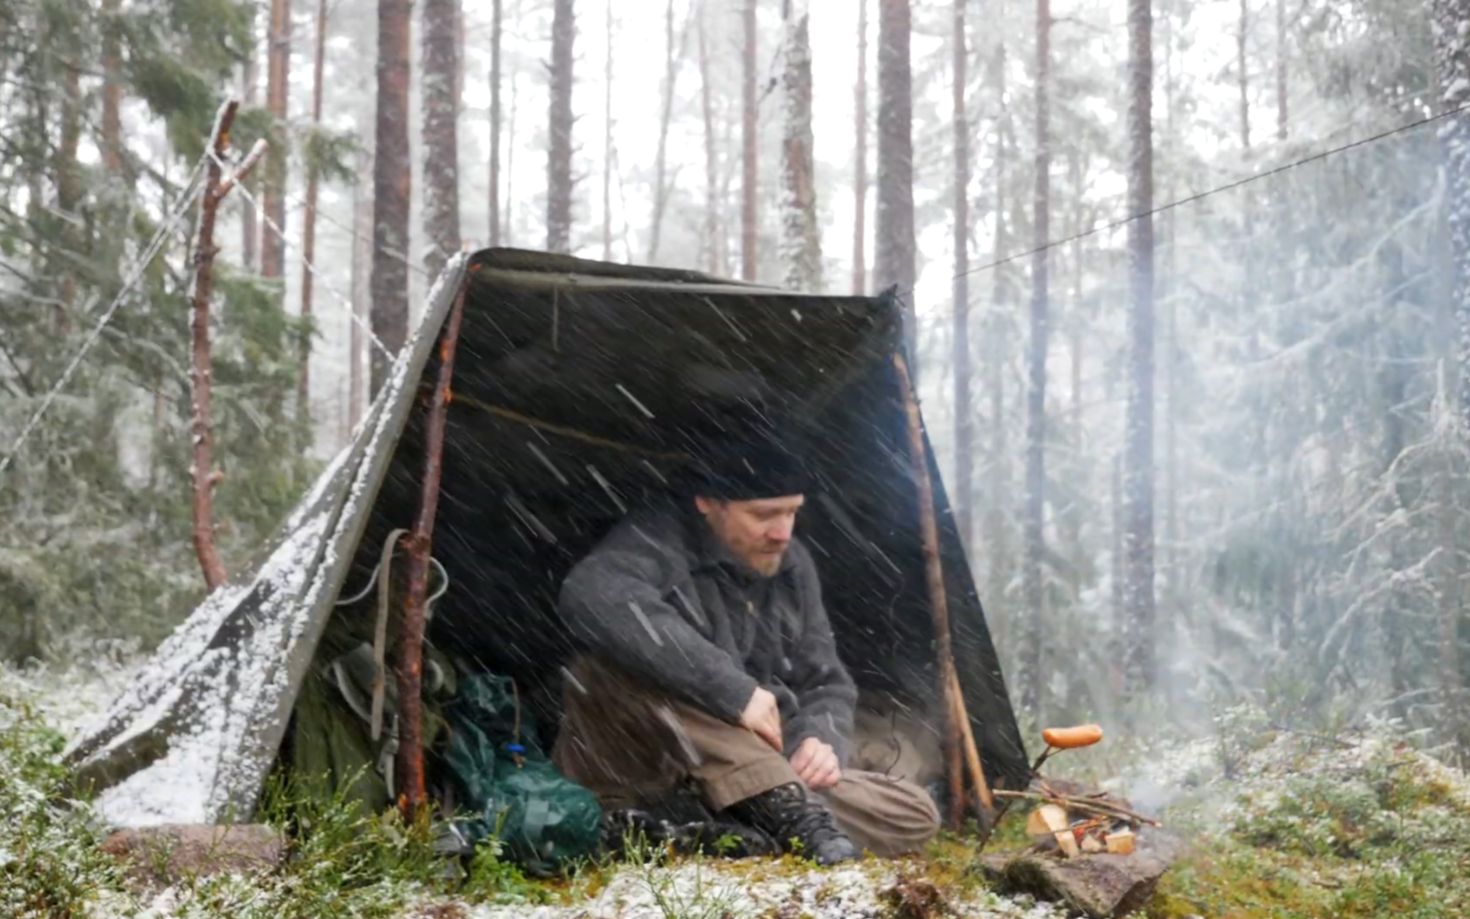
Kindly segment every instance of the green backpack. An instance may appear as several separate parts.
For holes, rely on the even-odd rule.
[[[568,861],[591,854],[599,844],[602,809],[593,793],[560,773],[535,741],[535,724],[523,713],[511,678],[481,672],[460,678],[455,697],[444,707],[448,736],[441,762],[460,793],[458,827],[474,842],[496,836],[513,859],[534,873],[551,873]]]

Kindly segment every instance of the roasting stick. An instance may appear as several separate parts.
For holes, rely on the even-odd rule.
[[[1103,740],[1102,727],[1092,724],[1063,728],[1046,728],[1041,734],[1046,747],[1033,763],[1030,770],[1031,781],[1036,779],[1040,768],[1050,757],[1061,750],[1091,746]],[[993,830],[1008,809],[1012,800],[1029,799],[1064,802],[1075,800],[1096,812],[1102,812],[1101,806],[1083,799],[1070,799],[1027,792],[996,791],[996,796],[1002,799],[993,821],[982,829],[976,851],[984,848],[993,834]],[[1158,824],[1133,814],[1131,818],[1154,824]]]

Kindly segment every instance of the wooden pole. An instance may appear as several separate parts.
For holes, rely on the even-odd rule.
[[[957,828],[962,820],[965,801],[964,778],[967,768],[976,790],[975,810],[982,821],[989,822],[993,804],[971,728],[954,661],[946,592],[944,583],[932,481],[928,471],[927,455],[917,400],[908,366],[902,354],[895,354],[893,360],[905,406],[911,459],[918,488],[919,519],[926,573],[926,581],[935,631],[937,660],[939,672],[938,687],[946,715],[946,728],[943,738],[950,787],[949,824]]]
[[[208,145],[212,155],[207,163],[205,184],[200,200],[200,212],[193,258],[195,273],[191,301],[191,367],[190,372],[192,461],[191,472],[193,498],[192,517],[192,539],[206,585],[212,592],[228,579],[215,542],[213,511],[213,491],[223,475],[214,466],[211,417],[212,387],[212,357],[210,335],[210,302],[212,298],[214,257],[219,250],[214,241],[214,232],[219,204],[239,180],[243,179],[266,151],[265,141],[259,140],[235,175],[224,177],[223,160],[229,145],[230,130],[239,107],[239,100],[231,99],[220,105]]]
[[[402,629],[396,654],[399,716],[399,745],[397,765],[400,810],[409,820],[422,810],[427,800],[423,758],[421,693],[422,675],[422,649],[426,622],[425,605],[433,535],[442,473],[442,457],[455,358],[467,283],[462,281],[439,341],[439,366],[437,380],[425,407],[427,417],[424,472],[422,477],[420,505],[411,531],[405,541],[408,555],[408,579]]]

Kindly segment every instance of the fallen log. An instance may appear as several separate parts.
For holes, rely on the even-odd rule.
[[[1144,906],[1172,861],[1173,841],[1154,832],[1147,839],[1152,844],[1142,845],[1130,855],[1099,853],[1064,859],[1053,854],[1029,852],[1018,856],[990,855],[981,858],[981,867],[988,879],[1003,893],[1025,893],[1045,901],[1061,903],[1091,919],[1113,919],[1124,916]]]

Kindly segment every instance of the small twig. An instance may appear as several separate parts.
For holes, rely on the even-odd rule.
[[[1161,827],[1163,823],[1116,804],[1072,796],[1048,795],[1039,793],[1001,790],[996,790],[992,793],[997,797],[1032,800],[1061,805],[1067,808],[1127,819],[1134,822],[1155,827]]]

